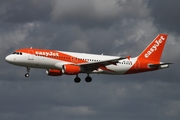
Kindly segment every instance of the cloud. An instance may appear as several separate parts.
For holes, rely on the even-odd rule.
[[[116,23],[125,17],[131,17],[144,18],[148,16],[149,12],[148,8],[146,6],[142,0],[140,0],[136,2],[132,0],[132,1],[116,0],[110,0],[112,1],[104,0],[94,0],[88,1],[78,0],[74,1],[70,0],[55,0],[53,9],[51,13],[52,19],[55,22],[69,24],[76,24],[82,27],[83,28],[102,27],[108,27],[112,25],[112,23]],[[143,7],[139,7],[143,5],[145,5]]]
[[[179,23],[178,25],[180,19],[179,14],[178,10],[179,11],[180,10],[178,4],[180,4],[180,0],[179,2],[178,0],[173,2],[171,0],[167,0],[162,2],[158,1],[153,1],[149,0],[148,3],[148,5],[152,12],[151,13],[152,17],[153,17],[155,24],[159,29],[165,29],[169,31],[167,32],[172,32],[179,33],[180,28]]]
[[[51,1],[47,0],[36,0],[38,1],[32,0],[28,1],[18,0],[12,0],[14,1],[9,0],[3,1],[5,0],[1,1],[1,6],[2,11],[0,15],[2,19],[0,21],[2,22],[19,23],[24,23],[36,21],[47,21],[49,19],[49,15],[51,10]]]
[[[69,50],[72,51],[76,51],[79,52],[77,51],[82,52],[80,51],[88,52],[89,50],[88,43],[84,40],[77,40],[75,41],[70,45]]]
[[[92,0],[88,1],[80,0],[32,0],[28,1],[20,0],[0,0],[0,15],[2,19],[0,21],[0,56],[0,97],[0,119],[5,120],[17,120],[21,119],[32,120],[47,120],[51,119],[55,120],[64,119],[69,120],[73,119],[77,120],[92,119],[112,119],[117,120],[121,119],[125,120],[136,119],[134,120],[145,119],[151,119],[176,120],[180,118],[179,93],[180,93],[179,84],[180,77],[178,72],[179,68],[179,41],[178,16],[176,21],[174,18],[177,14],[178,8],[173,6],[179,2],[166,1],[159,3],[158,1],[128,0]],[[165,33],[169,34],[162,58],[162,61],[175,63],[167,69],[146,73],[121,76],[97,75],[91,75],[93,79],[92,83],[87,83],[83,80],[87,75],[79,74],[82,80],[80,84],[75,84],[73,80],[75,76],[68,76],[64,75],[60,77],[53,77],[47,76],[44,69],[31,69],[29,78],[25,78],[26,68],[10,65],[4,60],[5,56],[17,49],[24,47],[32,47],[70,51],[87,52],[91,53],[128,56],[129,55],[136,56],[160,33]],[[172,14],[174,11],[175,15]]]

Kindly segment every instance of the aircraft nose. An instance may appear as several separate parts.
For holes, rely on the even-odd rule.
[[[5,60],[8,62],[12,62],[13,60],[12,56],[9,55],[5,57]]]

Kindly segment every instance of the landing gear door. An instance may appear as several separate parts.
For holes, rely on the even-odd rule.
[[[34,60],[34,51],[33,50],[29,50],[28,53],[29,53],[28,56],[28,60]]]

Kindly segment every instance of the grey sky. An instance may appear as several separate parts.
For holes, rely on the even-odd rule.
[[[180,119],[180,95],[179,56],[180,47],[179,37],[179,4],[178,0],[171,1],[139,0],[86,0],[30,0],[26,1],[22,0],[0,0],[0,72],[0,119],[3,120],[57,120],[61,119],[72,120],[120,120],[175,120]],[[114,55],[120,55],[124,56],[129,55],[136,56],[160,33],[165,33],[169,34],[163,55],[161,60],[165,62],[174,62],[175,64],[171,65],[169,69],[153,72],[131,75],[120,76],[98,75],[92,75],[93,81],[87,84],[84,80],[79,84],[75,84],[73,80],[75,76],[50,77],[46,75],[45,70],[39,69],[31,69],[29,78],[23,77],[27,69],[11,65],[5,62],[4,57],[19,48],[26,47],[33,47],[92,53]],[[79,75],[83,80],[86,75]]]

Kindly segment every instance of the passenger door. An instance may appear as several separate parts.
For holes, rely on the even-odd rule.
[[[28,53],[29,53],[28,56],[28,60],[34,60],[34,51],[33,50],[29,50]]]

